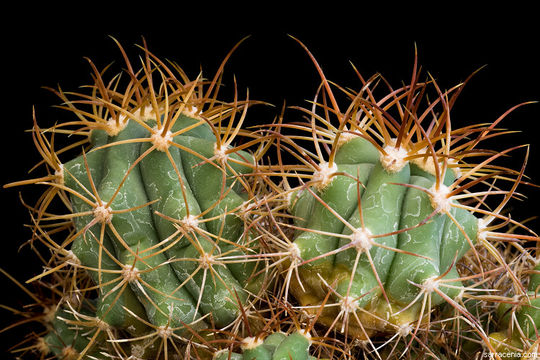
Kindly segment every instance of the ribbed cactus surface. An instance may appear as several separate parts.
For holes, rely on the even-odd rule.
[[[472,213],[451,204],[445,197],[455,179],[451,169],[447,169],[443,182],[416,164],[404,162],[399,166],[388,160],[389,156],[379,152],[370,142],[362,137],[355,137],[337,149],[332,170],[326,163],[313,176],[315,185],[295,193],[291,202],[291,212],[301,229],[293,241],[303,264],[298,268],[301,285],[291,286],[291,290],[305,307],[322,303],[331,287],[333,291],[331,302],[338,302],[341,306],[331,307],[321,317],[331,325],[338,313],[354,313],[361,307],[369,312],[359,315],[363,320],[363,329],[353,321],[348,328],[363,336],[379,331],[393,331],[418,319],[425,296],[432,307],[444,301],[439,292],[451,298],[458,296],[462,285],[454,265],[477,240],[478,220]],[[391,313],[397,313],[391,319],[387,316]]]
[[[245,289],[255,268],[246,264],[218,266],[220,255],[235,253],[235,244],[250,241],[244,233],[243,219],[235,214],[246,200],[247,192],[239,192],[222,186],[222,179],[234,177],[233,172],[219,169],[214,163],[204,163],[212,154],[217,140],[205,123],[205,138],[193,136],[188,132],[170,139],[178,145],[165,151],[156,148],[156,142],[152,143],[152,133],[147,127],[156,125],[129,120],[116,136],[108,136],[99,130],[92,134],[94,148],[64,165],[64,182],[70,191],[74,213],[92,213],[77,219],[77,233],[72,249],[73,253],[90,272],[96,283],[107,285],[100,287],[101,299],[100,311],[112,325],[123,325],[135,321],[122,307],[127,307],[135,314],[141,314],[141,304],[146,310],[146,315],[152,324],[181,330],[187,325],[197,328],[206,327],[206,322],[222,327],[232,322],[239,313],[238,307],[246,300]],[[243,151],[237,158],[232,170],[245,173],[251,170],[253,158]],[[183,116],[187,126],[197,121]],[[171,132],[184,131],[173,126]],[[181,149],[190,149],[197,156]],[[200,317],[207,314],[211,315],[205,320]],[[122,282],[128,283],[129,287],[121,286]]]

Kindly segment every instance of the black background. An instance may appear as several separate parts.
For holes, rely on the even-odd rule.
[[[491,122],[512,106],[525,101],[540,100],[540,58],[538,54],[540,33],[533,11],[514,1],[513,8],[463,7],[428,9],[419,5],[407,9],[384,5],[372,8],[359,3],[353,7],[316,7],[312,4],[301,9],[268,4],[232,5],[217,7],[209,4],[175,5],[152,2],[144,6],[83,3],[77,9],[52,4],[33,6],[20,3],[4,15],[2,26],[1,116],[2,126],[2,166],[0,184],[25,178],[28,170],[39,158],[33,147],[30,134],[23,131],[32,127],[32,110],[34,106],[39,123],[48,124],[66,118],[67,114],[50,106],[59,104],[59,99],[40,87],[61,85],[64,90],[75,90],[78,86],[90,83],[90,68],[84,57],[90,58],[101,69],[114,60],[116,73],[123,64],[119,51],[109,35],[118,39],[133,59],[141,54],[135,47],[145,38],[151,51],[161,57],[177,61],[191,77],[195,77],[202,66],[206,76],[212,75],[228,51],[245,36],[250,36],[232,56],[225,70],[225,95],[232,87],[233,75],[237,81],[241,96],[249,89],[250,98],[271,102],[276,108],[255,109],[250,116],[261,122],[270,122],[278,113],[285,99],[288,105],[304,105],[314,94],[319,81],[316,70],[304,50],[288,35],[292,35],[306,44],[323,68],[327,77],[337,83],[357,89],[360,85],[350,65],[351,61],[365,77],[380,71],[394,86],[410,79],[416,44],[421,65],[434,76],[442,89],[447,89],[463,80],[475,70],[487,64],[466,87],[452,117],[466,123]],[[2,232],[0,236],[0,266],[23,281],[40,271],[39,262],[27,249],[17,250],[30,233],[22,225],[30,220],[18,199],[21,190],[24,198],[33,196],[31,189],[0,189],[2,209]],[[540,120],[540,104],[532,104],[517,110],[501,125],[523,133],[509,137],[510,144],[532,144],[527,173],[540,184],[540,145],[535,127]],[[0,274],[0,304],[17,306],[29,300],[24,293]],[[514,203],[516,219],[540,214],[538,189],[521,187],[530,199],[525,203]],[[0,334],[0,353],[22,336],[16,331]],[[0,309],[0,329],[12,320],[8,311]],[[522,150],[512,162],[516,168],[521,166]],[[291,110],[286,116],[298,119],[299,114]],[[540,228],[537,223],[529,223],[534,230]]]

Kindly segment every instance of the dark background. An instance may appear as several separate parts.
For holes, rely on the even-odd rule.
[[[2,167],[0,184],[25,178],[26,173],[39,158],[33,147],[30,134],[23,131],[32,127],[32,109],[34,105],[39,124],[49,124],[65,118],[67,114],[51,107],[59,103],[59,99],[40,87],[60,85],[67,92],[91,81],[89,65],[84,56],[92,59],[99,69],[114,61],[116,73],[123,64],[119,51],[109,36],[115,36],[134,59],[141,54],[136,48],[144,36],[151,51],[161,57],[177,61],[191,77],[195,77],[202,66],[207,76],[212,75],[228,51],[245,36],[251,35],[232,56],[225,70],[225,95],[231,88],[235,76],[242,97],[249,87],[250,98],[267,101],[277,106],[254,110],[249,117],[262,122],[270,122],[277,115],[285,99],[288,105],[304,105],[314,94],[319,81],[316,70],[304,50],[287,35],[292,35],[304,42],[324,69],[326,76],[339,84],[357,89],[360,85],[350,64],[351,61],[366,78],[379,71],[395,86],[410,79],[416,43],[420,64],[436,78],[441,88],[446,89],[462,81],[474,71],[487,64],[467,86],[453,114],[453,118],[466,123],[491,122],[512,106],[525,101],[540,100],[540,58],[538,54],[540,33],[532,10],[515,3],[514,8],[458,7],[422,12],[420,5],[407,9],[386,5],[376,8],[346,6],[339,8],[324,7],[296,10],[267,5],[240,5],[220,8],[200,3],[199,8],[165,5],[154,2],[145,6],[86,3],[76,9],[60,6],[15,4],[13,10],[3,15],[13,23],[2,23],[2,68],[0,82],[2,90]],[[36,195],[28,188],[0,189],[0,202],[3,206],[0,266],[22,282],[40,271],[40,264],[28,249],[17,249],[30,235],[22,225],[30,220],[18,199],[19,193],[29,199]],[[527,173],[540,184],[540,145],[536,128],[540,118],[540,103],[519,108],[501,125],[523,133],[509,137],[510,144],[532,144]],[[18,307],[30,299],[0,273],[0,304]],[[514,216],[521,219],[540,214],[538,189],[522,186],[521,191],[529,196],[528,203],[514,203]],[[17,331],[0,334],[0,349],[2,353],[22,335]],[[0,329],[13,320],[9,311],[0,309]],[[520,166],[524,150],[512,161],[516,168]],[[292,111],[286,113],[289,119],[298,119],[299,113]],[[537,223],[529,223],[534,230],[540,228]]]

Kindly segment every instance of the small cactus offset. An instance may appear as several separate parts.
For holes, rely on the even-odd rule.
[[[276,332],[271,334],[264,339],[253,337],[244,338],[241,345],[242,353],[231,353],[227,350],[216,352],[213,359],[218,360],[234,359],[241,360],[297,360],[306,360],[311,359],[309,352],[309,348],[311,344],[310,335],[303,331],[298,331],[291,334],[287,334],[280,332]]]
[[[36,322],[41,326],[16,351],[29,358],[84,359],[198,359],[217,360],[418,359],[515,358],[538,353],[540,267],[536,233],[509,213],[508,202],[525,198],[516,188],[526,181],[527,146],[490,150],[487,143],[509,133],[499,125],[520,103],[490,123],[453,127],[451,111],[468,80],[448,90],[441,90],[434,78],[424,76],[415,60],[411,81],[395,89],[379,74],[366,79],[354,68],[362,89],[356,91],[332,83],[305,45],[299,42],[313,62],[322,82],[309,109],[294,107],[306,121],[288,121],[284,111],[273,123],[261,124],[248,120],[248,107],[264,102],[240,99],[235,85],[233,101],[218,100],[228,54],[213,78],[190,78],[176,63],[165,63],[143,46],[138,69],[117,42],[125,63],[123,74],[109,78],[90,61],[94,82],[77,93],[54,89],[70,119],[42,129],[35,118],[31,136],[42,159],[32,171],[43,171],[31,179],[9,183],[5,187],[33,185],[45,190],[33,205],[29,205],[31,242],[45,270],[26,281],[40,290],[36,294],[19,284],[33,299],[20,324]],[[501,161],[511,156],[520,164],[513,169]]]
[[[499,352],[505,354],[506,357],[516,358],[531,357],[538,352],[538,327],[540,323],[540,299],[538,295],[539,277],[540,266],[535,260],[536,265],[531,269],[526,267],[523,272],[528,279],[528,287],[518,295],[518,293],[508,299],[502,299],[496,310],[496,331],[489,334],[492,345]]]

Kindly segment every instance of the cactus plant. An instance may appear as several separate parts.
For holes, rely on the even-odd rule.
[[[88,93],[65,93],[60,89],[54,90],[64,102],[62,106],[76,117],[43,130],[34,122],[33,137],[49,174],[45,177],[13,183],[8,186],[31,184],[45,185],[47,189],[32,210],[35,240],[42,243],[53,253],[44,272],[30,281],[54,276],[62,278],[65,299],[77,298],[79,305],[91,300],[95,303],[92,317],[85,313],[83,323],[96,331],[68,349],[88,355],[104,343],[102,335],[114,342],[119,332],[129,334],[128,342],[135,346],[139,340],[150,338],[162,341],[163,345],[154,356],[167,355],[168,341],[196,336],[203,342],[206,333],[235,325],[249,298],[264,289],[266,279],[258,253],[256,200],[262,193],[261,178],[252,176],[266,147],[263,139],[242,129],[248,106],[257,102],[238,100],[236,93],[232,103],[219,102],[216,97],[225,60],[212,82],[201,79],[190,80],[176,64],[169,67],[145,48],[142,68],[136,72],[125,56],[129,83],[123,84],[117,76],[108,84],[92,63],[95,82]],[[55,137],[63,133],[84,138],[60,150],[55,149]],[[65,162],[59,161],[63,153],[82,148],[84,152]],[[64,203],[70,212],[64,214],[55,214],[57,202]],[[54,320],[55,333],[69,334],[64,325]],[[236,136],[245,136],[247,141],[235,148]],[[72,316],[82,316],[73,305]]]
[[[508,201],[522,198],[516,188],[524,182],[527,156],[516,170],[499,163],[502,158],[527,148],[518,145],[495,152],[479,146],[508,133],[498,126],[516,106],[491,123],[454,128],[449,115],[466,82],[443,92],[432,77],[422,81],[416,60],[410,83],[394,89],[378,74],[366,80],[356,71],[362,86],[359,91],[333,86],[307,47],[300,43],[314,62],[322,82],[310,109],[299,108],[308,121],[295,123],[279,120],[256,131],[244,130],[248,107],[258,102],[238,100],[236,87],[232,103],[217,100],[225,61],[211,80],[189,78],[177,64],[165,64],[144,46],[140,69],[136,71],[121,46],[128,83],[119,75],[106,82],[106,71],[98,71],[91,61],[94,83],[75,94],[52,88],[74,118],[42,129],[34,118],[33,140],[43,160],[36,166],[46,173],[8,186],[37,185],[46,189],[31,210],[32,247],[39,249],[45,270],[27,282],[41,284],[53,296],[31,297],[42,309],[26,319],[40,322],[45,330],[36,333],[26,350],[37,350],[41,356],[68,359],[147,359],[198,358],[219,360],[401,358],[464,358],[490,351],[496,359],[501,353],[530,352],[536,347],[538,317],[536,293],[539,281],[536,273],[526,278],[539,236],[505,212]],[[266,165],[263,158],[274,145],[279,154]],[[80,139],[58,147],[59,136]],[[345,98],[347,109],[343,112],[338,95]]]
[[[415,62],[410,84],[396,89],[391,88],[378,100],[379,85],[385,81],[376,76],[366,80],[357,72],[362,88],[359,92],[339,87],[348,102],[345,111],[341,109],[331,84],[309,50],[302,44],[314,63],[321,77],[321,86],[311,109],[301,109],[309,120],[294,125],[279,123],[275,131],[280,133],[280,151],[287,151],[303,164],[282,164],[283,180],[288,190],[284,193],[283,202],[288,204],[289,214],[283,214],[282,225],[292,218],[288,238],[274,244],[276,254],[286,254],[281,270],[286,274],[282,292],[286,298],[290,292],[303,309],[328,328],[327,332],[336,331],[368,343],[371,352],[378,353],[377,337],[405,341],[410,352],[413,341],[429,348],[428,338],[435,327],[459,318],[467,322],[490,352],[497,352],[489,340],[488,332],[463,304],[469,298],[489,298],[478,288],[490,273],[505,271],[520,286],[498,246],[502,242],[538,241],[537,235],[505,214],[505,206],[511,198],[521,198],[515,189],[522,181],[526,157],[520,170],[512,170],[496,163],[503,157],[519,150],[520,146],[493,152],[478,148],[480,143],[505,133],[496,127],[510,111],[491,124],[479,124],[453,129],[449,114],[465,82],[443,93],[433,78],[422,81]],[[449,304],[458,315],[446,319],[437,317],[437,305]],[[503,228],[509,224],[520,227],[520,234],[507,233]],[[472,261],[480,271],[472,275],[460,270],[470,266]],[[431,90],[435,93],[433,100],[425,101]],[[488,269],[484,263],[489,256],[491,264]]]
[[[515,295],[508,299],[502,299],[496,310],[497,329],[489,335],[491,341],[497,352],[505,354],[505,357],[519,358],[528,357],[538,353],[538,326],[540,326],[540,309],[537,291],[539,284],[538,272],[540,267],[535,260],[535,264],[532,270],[524,271],[525,275],[528,279],[528,285],[526,290],[520,295]]]
[[[309,334],[301,331],[298,331],[291,334],[287,334],[280,332],[276,332],[271,334],[264,339],[253,337],[245,338],[242,342],[242,354],[236,353],[231,353],[227,350],[219,351],[214,354],[213,360],[237,359],[250,360],[286,360],[290,359],[297,360],[310,360],[309,349],[311,341]]]

